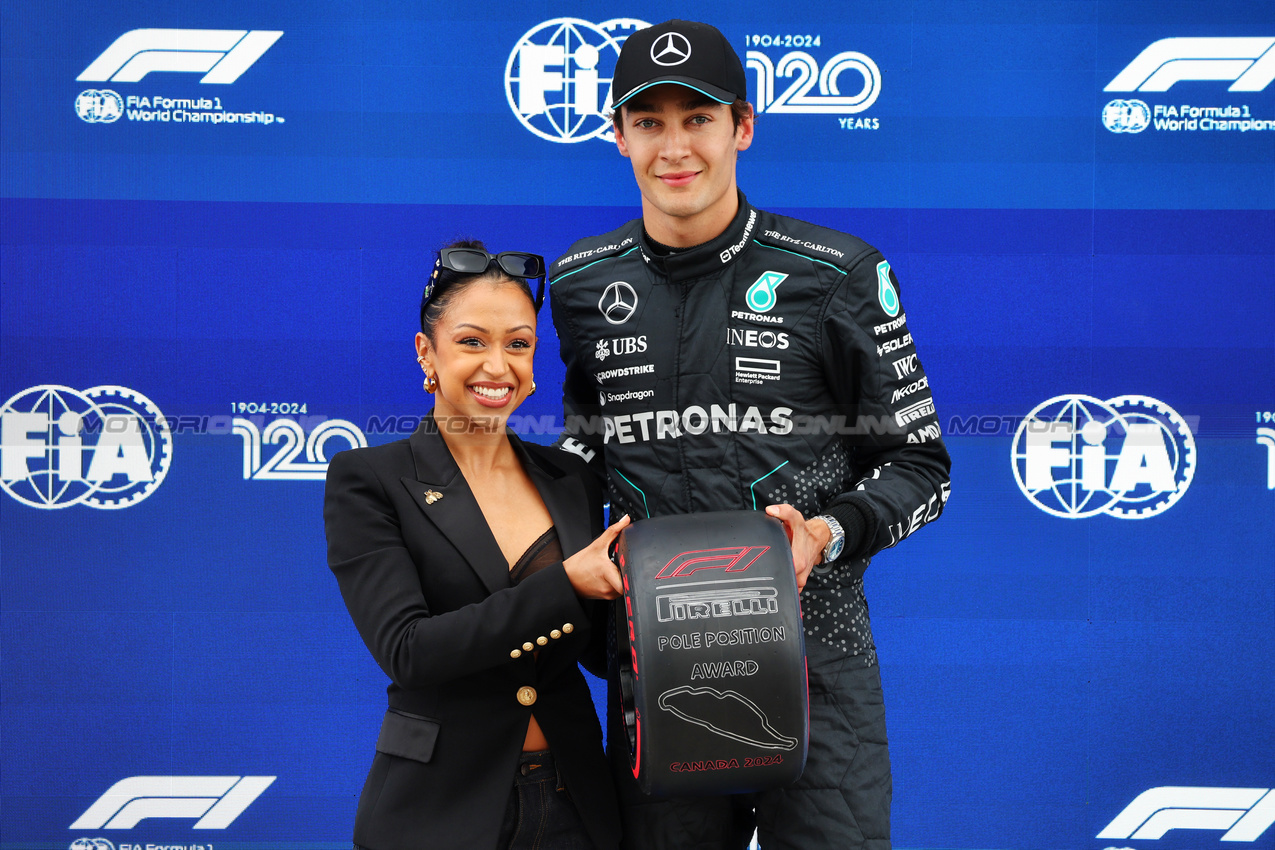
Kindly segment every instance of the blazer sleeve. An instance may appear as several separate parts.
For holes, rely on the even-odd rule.
[[[432,611],[424,596],[417,567],[404,541],[399,516],[380,479],[358,450],[338,453],[329,466],[325,491],[324,518],[329,562],[354,623],[379,666],[400,688],[415,689],[440,684],[511,662],[510,652],[532,636],[542,635],[567,623],[584,623],[587,614],[559,562],[537,572],[515,586],[495,592],[480,601],[447,611]],[[420,569],[470,569],[467,563],[424,563]],[[584,637],[564,635],[562,650]]]

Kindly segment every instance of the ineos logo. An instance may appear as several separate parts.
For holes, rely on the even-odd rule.
[[[611,324],[618,325],[627,322],[636,310],[638,302],[638,296],[631,285],[623,281],[617,281],[608,285],[598,303],[598,307],[606,320]]]
[[[691,46],[689,40],[682,34],[675,32],[670,32],[655,41],[652,45],[650,52],[651,59],[657,64],[663,66],[673,66],[681,64],[688,60],[691,54]]]

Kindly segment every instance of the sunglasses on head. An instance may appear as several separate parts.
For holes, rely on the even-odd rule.
[[[486,272],[494,262],[508,276],[537,282],[534,304],[537,311],[542,306],[546,273],[543,256],[525,252],[509,251],[493,255],[483,250],[471,248],[447,248],[439,252],[438,266],[460,274],[480,275]]]

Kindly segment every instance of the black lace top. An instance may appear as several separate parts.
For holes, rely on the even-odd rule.
[[[512,567],[510,571],[511,584],[517,584],[527,577],[564,558],[555,527],[552,526],[535,541],[534,541]]]

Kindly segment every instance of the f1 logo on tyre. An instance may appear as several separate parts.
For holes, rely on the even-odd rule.
[[[745,571],[769,550],[770,546],[742,546],[684,552],[673,557],[654,578],[659,579],[685,577],[700,570],[722,570],[733,573]]]

